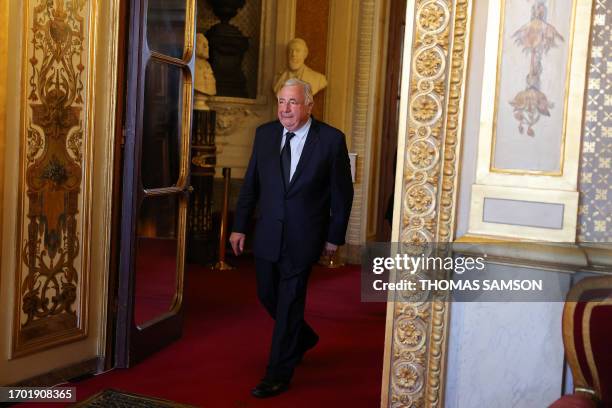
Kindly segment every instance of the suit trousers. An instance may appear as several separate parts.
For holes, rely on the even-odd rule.
[[[314,331],[304,320],[304,314],[308,279],[311,271],[311,265],[305,266],[294,266],[291,261],[286,246],[283,246],[280,257],[276,263],[255,257],[256,267],[258,298],[269,314],[275,321],[269,359],[265,379],[276,381],[290,381],[295,367],[301,359],[308,346],[318,337]]]

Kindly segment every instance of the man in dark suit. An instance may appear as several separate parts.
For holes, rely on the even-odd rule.
[[[252,153],[236,208],[232,233],[230,239],[234,253],[238,255],[243,252],[247,225],[254,208],[258,206],[258,216],[253,247],[256,266],[258,298],[275,322],[268,365],[265,376],[252,391],[252,395],[262,398],[277,395],[287,390],[295,367],[301,360],[304,354],[318,343],[318,335],[304,320],[307,283],[312,266],[322,254],[333,255],[339,246],[343,245],[353,199],[353,191],[348,153],[344,136],[340,131],[311,117],[313,102],[310,84],[297,79],[289,79],[278,92],[278,121],[267,123],[257,128]]]

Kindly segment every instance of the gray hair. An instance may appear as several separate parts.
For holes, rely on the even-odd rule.
[[[301,86],[304,92],[305,102],[308,106],[314,102],[313,97],[312,89],[309,83],[296,78],[290,78],[284,82],[280,89],[290,86]]]

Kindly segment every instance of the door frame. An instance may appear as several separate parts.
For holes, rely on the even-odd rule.
[[[384,85],[383,106],[392,108],[385,108],[383,112],[381,138],[379,153],[378,192],[376,211],[376,241],[383,242],[389,242],[391,235],[391,226],[385,218],[389,199],[395,190],[395,161],[385,160],[385,158],[397,157],[400,93],[402,66],[402,51],[406,21],[406,10],[407,0],[390,0],[389,25],[388,23],[387,58],[386,66],[387,78]]]

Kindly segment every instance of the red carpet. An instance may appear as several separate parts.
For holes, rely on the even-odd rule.
[[[239,269],[226,272],[215,272],[191,265],[186,276],[186,314],[183,338],[133,368],[125,370],[114,370],[76,384],[78,400],[82,400],[105,388],[113,388],[199,406],[216,408],[287,407],[379,407],[384,337],[385,303],[360,303],[360,278],[358,265],[331,270],[315,267],[309,285],[306,319],[321,336],[317,347],[308,353],[303,363],[297,369],[289,392],[271,399],[259,400],[250,396],[250,390],[264,374],[273,323],[256,300],[255,280],[252,259],[240,259]]]

